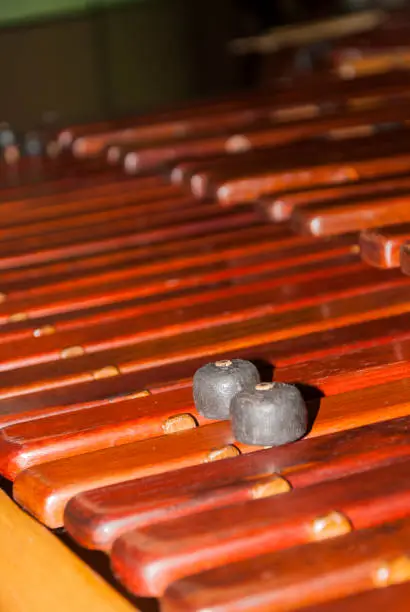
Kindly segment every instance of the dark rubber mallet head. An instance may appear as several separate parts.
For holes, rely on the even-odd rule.
[[[225,360],[207,364],[197,370],[193,378],[193,393],[195,405],[199,413],[207,418],[224,420],[230,418],[230,406],[232,398],[238,393],[246,389],[254,389],[256,385],[260,382],[260,377],[257,369],[250,361],[239,359],[234,359],[230,360]]]
[[[294,385],[273,382],[258,384],[251,389],[244,390],[233,397],[231,404],[231,415],[233,432],[236,439],[244,444],[267,446],[278,446],[297,440],[306,434],[308,427],[308,413],[306,405],[300,392]]]

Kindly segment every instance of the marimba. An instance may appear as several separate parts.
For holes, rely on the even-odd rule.
[[[74,126],[57,135],[63,154],[52,161],[36,160],[44,179],[33,183],[27,159],[2,168],[0,266],[0,471],[5,492],[0,498],[1,573],[0,606],[2,610],[106,609],[120,611],[157,604],[163,612],[257,610],[337,612],[341,610],[407,610],[410,592],[410,278],[410,109],[408,72],[396,73],[344,83],[322,75],[312,92],[301,86],[201,103],[125,124]],[[236,358],[252,360],[264,380],[297,384],[310,414],[308,435],[293,443],[269,448],[238,442],[229,421],[206,418],[195,409],[191,377],[205,363]],[[22,185],[7,183],[10,171],[24,180]],[[99,570],[111,585],[92,573]]]

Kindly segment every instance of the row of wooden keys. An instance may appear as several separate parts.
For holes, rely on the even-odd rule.
[[[65,129],[55,140],[65,150],[57,160],[43,160],[37,169],[45,179],[38,184],[31,181],[33,160],[21,159],[13,170],[21,185],[6,185],[11,168],[2,169],[0,257],[0,472],[16,503],[48,528],[61,529],[84,548],[105,552],[119,581],[132,596],[159,597],[162,611],[300,610],[327,612],[349,609],[406,610],[410,591],[409,391],[410,387],[410,205],[410,79],[405,72],[344,83],[325,75],[305,85],[211,101],[134,120]],[[126,610],[133,605],[98,579],[52,535],[21,512],[4,494],[0,499],[1,572],[0,607],[27,610],[76,609]],[[311,423],[306,439],[270,449],[238,443],[229,422],[206,419],[194,409],[191,376],[206,362],[237,358],[255,361],[264,380],[296,383],[304,395]]]

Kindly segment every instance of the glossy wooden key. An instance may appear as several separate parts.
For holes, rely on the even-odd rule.
[[[118,162],[122,161],[128,173],[135,173],[157,169],[163,165],[179,159],[207,157],[224,154],[229,155],[266,147],[274,146],[323,134],[328,134],[332,137],[344,136],[366,133],[370,134],[377,129],[378,124],[404,121],[409,118],[409,107],[405,105],[395,105],[371,110],[307,120],[283,125],[273,126],[268,122],[255,130],[245,130],[227,135],[223,134],[205,138],[166,142],[152,147],[139,146],[126,148],[123,152],[120,147],[113,146],[108,150],[107,160],[115,157]]]
[[[407,133],[407,129],[400,132],[400,138],[393,132],[380,133],[374,136],[350,140],[328,141],[321,140],[304,142],[270,149],[256,151],[210,165],[203,172],[200,170],[192,176],[190,183],[193,193],[198,197],[215,196],[224,207],[252,200],[272,191],[292,190],[322,185],[376,177],[391,174],[405,173],[408,169],[408,146],[403,136]]]
[[[30,466],[48,461],[80,454],[162,435],[190,429],[213,422],[199,415],[193,404],[192,389],[188,387],[180,390],[167,392],[157,395],[150,395],[148,391],[134,398],[118,402],[97,405],[48,418],[35,420],[0,429],[0,473],[8,478],[13,480],[18,473]]]
[[[408,275],[410,275],[410,244],[406,244],[402,246],[401,253],[400,261],[401,263],[401,268],[404,273]]]
[[[287,270],[290,274],[276,272],[262,281],[236,286],[231,290],[208,292],[203,295],[192,295],[192,300],[172,299],[163,303],[163,309],[157,301],[151,308],[148,304],[124,312],[120,309],[118,318],[114,310],[105,324],[103,316],[88,317],[78,331],[71,329],[64,333],[56,333],[55,328],[21,340],[8,342],[3,336],[0,371],[78,356],[82,353],[93,353],[120,346],[135,345],[142,341],[225,324],[273,312],[283,312],[320,302],[331,297],[345,296],[347,291],[351,293],[373,287],[380,279],[373,279],[354,258],[351,262],[347,257],[333,259],[318,269],[306,270],[305,276],[292,274],[293,269]],[[292,294],[288,288],[294,279]],[[173,308],[178,305],[183,306],[178,311]],[[272,301],[272,290],[277,294]],[[82,347],[74,350],[69,347]]]
[[[248,91],[242,99],[221,101],[205,106],[199,105],[197,113],[189,117],[185,109],[179,109],[177,113],[155,114],[143,120],[126,124],[126,129],[110,128],[108,123],[93,134],[93,127],[89,136],[82,126],[65,129],[58,137],[61,144],[69,145],[76,156],[87,157],[99,154],[109,143],[137,141],[143,142],[168,139],[177,139],[190,134],[206,133],[249,126],[264,118],[271,118],[278,123],[317,116],[330,107],[336,110],[344,108],[350,109],[359,105],[363,96],[362,92],[366,92],[366,99],[373,98],[374,102],[381,106],[387,102],[406,97],[406,83],[401,74],[386,78],[382,81],[377,79],[363,79],[354,83],[343,83],[340,88],[340,81],[334,80],[330,86],[325,87],[323,79],[318,79],[318,90],[321,94],[314,90],[311,81],[305,91],[296,88],[275,92],[275,99],[268,95],[258,92],[251,97]]]
[[[247,500],[287,493],[292,488],[298,488],[336,478],[391,462],[400,457],[409,456],[410,447],[408,438],[410,419],[406,417],[331,434],[310,438],[297,443],[258,452],[227,460],[220,464],[207,464],[98,489],[77,495],[68,503],[64,516],[64,525],[72,537],[84,546],[108,551],[116,538],[132,529],[150,525]],[[397,398],[410,384],[409,378],[397,382],[368,388],[360,399],[357,391],[323,400],[320,412],[328,410],[338,402],[350,406],[355,395],[363,407],[376,398],[377,404],[382,396],[389,399],[390,407],[396,400],[392,399],[391,394]]]
[[[163,366],[145,371],[138,377],[133,371],[127,374],[95,380],[79,385],[56,388],[13,398],[2,400],[0,422],[2,427],[49,416],[68,414],[107,404],[113,405],[145,394],[144,385],[154,394],[191,386],[193,376],[197,368],[202,366],[206,358],[202,357]],[[345,354],[356,349],[389,344],[394,338],[403,340],[409,337],[407,325],[408,315],[404,314],[351,325],[338,329],[315,333],[273,343],[255,345],[246,349],[230,352],[228,356],[251,359],[263,364],[276,363],[282,367],[312,359]],[[226,358],[227,354],[223,350],[213,358]]]
[[[78,454],[161,434],[172,430],[193,428],[208,421],[198,417],[197,411],[192,412],[192,392],[189,387],[172,394],[163,393],[157,396],[127,401],[121,405],[101,405],[82,410],[73,411],[69,414],[67,410],[60,416],[39,419],[19,425],[4,427],[9,417],[6,413],[4,420],[0,415],[0,424],[4,425],[0,432],[0,473],[12,480],[22,469],[38,463]],[[387,380],[396,380],[410,373],[406,351],[407,343],[397,341],[375,349],[365,349],[340,356],[277,369],[274,377],[279,380],[294,381],[314,385],[322,391],[330,395],[350,389],[361,388]],[[396,352],[401,352],[401,359],[395,359]],[[184,418],[171,418],[183,413]],[[340,371],[334,375],[337,366]],[[326,371],[324,363],[329,364]]]
[[[219,422],[183,432],[124,445],[47,463],[29,468],[18,475],[14,485],[14,496],[26,509],[50,527],[62,526],[65,507],[69,500],[79,493],[110,485],[189,466],[256,451],[258,447],[243,445],[234,440],[229,422]],[[386,420],[386,396],[367,390],[324,399],[321,407],[309,437],[320,436],[339,431]],[[409,415],[408,383],[404,382],[404,388],[398,384],[395,391],[387,394],[389,403],[388,414],[389,419]],[[317,411],[317,402],[313,406]]]
[[[375,196],[371,198],[363,197],[363,199],[355,198],[345,201],[332,201],[332,203],[312,204],[296,209],[292,215],[291,224],[295,231],[316,236],[327,236],[353,232],[390,224],[404,224],[410,222],[410,192],[396,196]]]
[[[136,347],[126,346],[88,355],[81,355],[62,361],[4,372],[0,374],[0,399],[16,397],[43,390],[85,383],[105,377],[134,372],[137,381],[137,372],[141,373],[142,388],[146,388],[151,369],[193,359],[203,358],[223,352],[228,355],[234,350],[250,348],[256,344],[278,341],[318,331],[340,327],[366,320],[407,312],[409,305],[409,293],[406,277],[402,275],[405,285],[383,290],[379,287],[372,291],[364,292],[362,288],[353,296],[331,300],[299,310],[298,315],[293,311],[276,314],[264,314],[225,325],[142,342]],[[395,352],[394,366],[389,369],[386,362],[379,372],[379,376],[397,376],[400,369],[405,373],[407,366],[406,344],[402,346],[404,358]],[[356,377],[355,384],[360,384],[360,377]],[[372,377],[372,371],[369,367],[368,377]],[[164,382],[154,378],[155,383]],[[383,354],[377,358],[383,360]]]
[[[361,197],[365,195],[398,194],[403,191],[410,189],[410,177],[407,175],[392,176],[384,177],[361,181],[355,181],[338,185],[333,185],[293,192],[285,192],[281,194],[274,194],[263,196],[258,203],[258,207],[263,213],[265,217],[272,221],[279,222],[289,220],[294,210],[312,203],[319,203],[330,202],[334,200],[346,199],[350,197]]]
[[[140,233],[134,231],[130,233],[130,222],[124,222],[122,232],[114,236],[108,227],[104,225],[100,228],[100,237],[90,237],[90,231],[86,237],[83,230],[75,230],[78,234],[77,241],[73,236],[73,231],[68,236],[63,233],[57,234],[45,244],[39,236],[25,239],[23,245],[10,241],[3,243],[0,249],[1,254],[0,269],[5,269],[48,262],[52,260],[74,258],[97,253],[115,251],[119,248],[125,248],[131,246],[145,246],[150,243],[154,244],[174,240],[178,240],[203,235],[209,232],[217,232],[252,224],[257,222],[256,215],[250,211],[240,215],[222,217],[220,214],[206,220],[188,223],[181,223]]]
[[[127,182],[104,185],[104,191],[97,182],[94,188],[72,190],[67,193],[35,198],[15,199],[0,201],[0,219],[5,226],[21,224],[30,221],[36,221],[60,218],[88,213],[105,211],[128,204],[139,204],[137,211],[142,214],[149,206],[159,209],[168,207],[166,202],[175,202],[184,195],[181,189],[167,183],[149,184],[145,185],[146,178],[138,178]]]
[[[19,268],[13,268],[2,271],[2,280],[5,287],[26,286],[33,284],[48,284],[98,271],[133,263],[140,265],[149,261],[166,262],[171,266],[171,260],[189,258],[208,251],[208,257],[212,258],[212,252],[219,252],[226,248],[226,257],[233,256],[242,252],[246,248],[264,249],[275,249],[276,244],[286,237],[298,241],[296,236],[288,227],[278,232],[263,222],[253,224],[249,227],[236,227],[231,231],[227,230],[215,234],[189,238],[181,242],[177,240],[159,244],[136,247],[120,248],[116,251],[85,256],[77,259],[62,260]],[[218,260],[218,253],[213,256]],[[304,240],[299,237],[300,244]]]
[[[104,275],[99,274],[89,275],[77,280],[74,278],[41,286],[21,285],[12,285],[13,290],[8,294],[4,294],[0,309],[0,321],[3,325],[88,309],[105,307],[134,299],[153,299],[158,296],[167,294],[171,296],[189,290],[198,292],[206,288],[232,284],[235,278],[237,284],[246,282],[246,279],[267,276],[287,269],[296,273],[296,266],[302,264],[320,267],[322,261],[326,267],[327,260],[342,256],[355,255],[358,249],[351,239],[343,239],[333,243],[320,242],[304,244],[291,240],[281,260],[279,248],[270,250],[256,249],[254,256],[247,257],[245,252],[243,256],[232,260],[218,261],[218,257],[212,256],[198,257],[192,261],[188,260],[170,263],[148,264],[139,266],[131,265],[116,269],[108,269]],[[385,275],[387,282],[396,274],[390,273]],[[401,276],[396,282],[406,282]],[[202,259],[203,265],[194,265]],[[381,274],[375,274],[382,281]]]
[[[404,582],[396,585],[381,589],[377,588],[341,599],[334,600],[320,605],[304,608],[304,612],[343,612],[346,610],[353,612],[361,612],[366,609],[370,609],[376,612],[383,612],[387,609],[393,609],[398,612],[407,612],[410,595],[410,582]]]
[[[195,516],[171,520],[165,523],[138,529],[124,535],[115,541],[111,553],[111,564],[114,572],[131,592],[159,596],[171,582],[188,575],[236,561],[315,540],[320,540],[348,533],[352,528],[363,529],[407,516],[410,512],[410,493],[405,482],[410,474],[410,461],[400,461],[395,464],[356,474],[332,481],[293,491],[285,495],[240,503],[208,511]]]
[[[132,280],[143,282],[147,285],[154,283],[167,276],[175,282],[197,269],[198,275],[208,273],[216,269],[236,268],[259,264],[268,261],[271,254],[275,261],[279,260],[279,252],[283,249],[285,262],[304,253],[312,259],[317,254],[333,253],[345,251],[358,251],[357,238],[352,236],[332,241],[319,241],[306,238],[299,238],[287,228],[275,227],[270,235],[260,233],[260,223],[249,228],[248,242],[241,247],[236,244],[231,234],[227,249],[219,248],[200,249],[196,252],[182,249],[173,253],[169,244],[159,245],[158,249],[146,247],[127,250],[129,258],[120,265],[114,265],[109,261],[110,253],[106,254],[97,270],[92,269],[83,274],[69,274],[67,279],[59,275],[43,281],[25,279],[24,275],[25,269],[5,272],[3,285],[4,291],[8,300],[51,293],[55,295],[66,293],[70,290],[75,291],[88,287],[90,291],[96,286],[129,279],[128,285],[132,287]],[[256,237],[252,240],[253,229],[257,230]]]
[[[404,610],[403,601],[396,609],[394,602],[409,595],[410,559],[408,554],[410,520],[403,519],[335,537],[272,553],[215,569],[177,581],[168,588],[161,602],[164,612],[174,612],[181,610],[201,612],[223,610],[230,612],[237,610],[265,612],[272,610],[280,612],[302,609],[311,612],[328,612],[373,609],[372,604],[368,609],[366,603],[375,601],[375,610]],[[332,535],[332,516],[317,518],[317,540]],[[335,535],[337,535],[337,513],[333,513]],[[365,592],[372,589],[370,599]],[[359,602],[359,607],[354,607],[354,602]],[[347,596],[363,592],[363,595]],[[342,532],[342,521],[338,525]],[[379,606],[384,601],[385,607]]]
[[[391,268],[400,266],[400,251],[403,244],[410,240],[410,223],[408,224],[401,224],[376,228],[372,230],[363,231],[360,236],[360,246],[362,259],[371,265],[381,268]]]
[[[51,533],[25,514],[4,492],[0,492],[0,535],[2,546],[0,561],[2,580],[0,599],[0,608],[5,611],[41,610],[45,612],[51,612],[58,609],[64,612],[75,609],[84,612],[91,609],[106,612],[130,612],[135,609],[101,578],[92,572],[90,568],[64,545]],[[52,580],[50,580],[50,562],[54,565],[52,572]]]

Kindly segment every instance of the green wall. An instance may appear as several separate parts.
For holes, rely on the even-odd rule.
[[[227,41],[232,38],[233,11],[229,0],[129,0],[105,0],[106,11],[82,10],[66,19],[63,12],[37,19],[27,18],[22,22],[6,22],[0,30],[0,71],[2,92],[0,98],[0,121],[7,121],[17,130],[26,131],[40,126],[44,113],[51,111],[57,113],[62,124],[137,113],[205,95],[212,95],[232,89],[232,58],[226,51]],[[60,6],[75,5],[76,0],[0,0],[0,14],[6,15],[4,4],[13,6],[15,15],[31,4],[50,8],[58,1]],[[96,8],[96,0],[82,0],[83,7]]]
[[[51,16],[55,16],[59,14],[79,13],[96,7],[107,6],[112,6],[134,2],[140,2],[143,0],[3,0],[0,4],[0,24],[12,24],[18,22]]]

